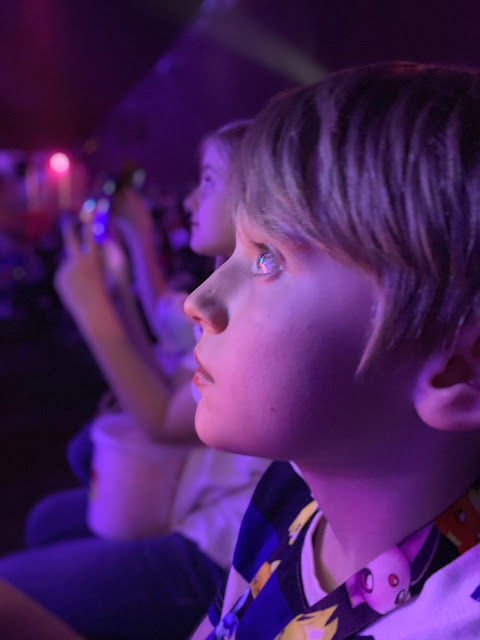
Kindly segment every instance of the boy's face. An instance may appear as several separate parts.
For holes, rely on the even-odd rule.
[[[354,380],[354,375],[372,328],[372,310],[375,300],[374,286],[367,276],[332,259],[315,246],[299,248],[283,242],[271,241],[267,234],[240,213],[237,222],[237,242],[233,256],[188,298],[185,307],[188,314],[203,326],[203,336],[196,349],[197,358],[207,372],[197,371],[193,381],[202,393],[196,416],[196,429],[204,443],[218,448],[275,459],[318,460],[320,455],[326,459],[362,438],[358,424],[360,415],[367,416],[370,408],[378,403],[378,387]]]
[[[211,142],[206,144],[201,160],[199,184],[185,200],[185,205],[191,215],[190,225],[191,229],[190,247],[198,254],[214,256],[221,255],[230,255],[234,247],[235,238],[232,214],[227,205],[227,180],[229,163],[219,144]]]

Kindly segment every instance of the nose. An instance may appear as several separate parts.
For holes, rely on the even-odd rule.
[[[185,210],[188,214],[192,214],[197,208],[198,204],[197,191],[197,187],[193,188],[185,197],[183,201],[183,206]]]
[[[227,328],[229,321],[228,301],[225,293],[221,292],[226,290],[222,285],[222,277],[225,273],[222,274],[222,267],[216,271],[196,289],[188,296],[184,304],[184,309],[186,313],[192,320],[200,325],[206,333],[220,333]]]

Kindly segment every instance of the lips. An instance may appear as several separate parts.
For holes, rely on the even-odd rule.
[[[196,387],[201,386],[214,384],[214,379],[201,363],[195,350],[194,351],[194,357],[198,364],[198,366],[194,373],[193,378],[193,382]]]

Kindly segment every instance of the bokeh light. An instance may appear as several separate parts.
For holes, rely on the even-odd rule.
[[[49,162],[49,165],[52,171],[59,174],[63,174],[69,171],[70,165],[70,161],[67,155],[61,152],[57,152],[51,155]]]

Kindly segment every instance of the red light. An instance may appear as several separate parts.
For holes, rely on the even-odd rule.
[[[60,152],[58,152],[53,154],[50,158],[49,163],[51,170],[58,174],[62,174],[68,172],[70,165],[70,161],[67,155]]]

